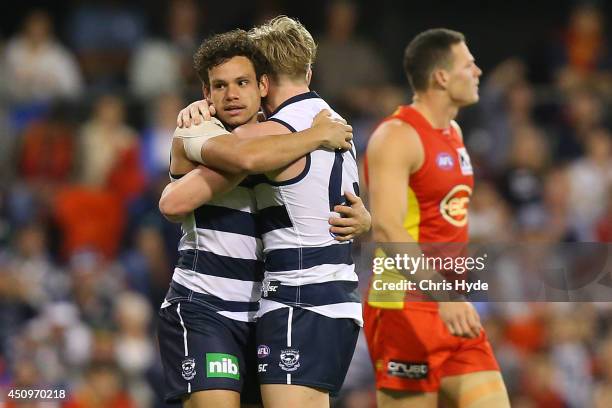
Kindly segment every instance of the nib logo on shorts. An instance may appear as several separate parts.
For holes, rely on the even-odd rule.
[[[237,357],[228,354],[220,353],[206,353],[206,376],[209,378],[228,378],[238,380],[240,379],[239,366]]]

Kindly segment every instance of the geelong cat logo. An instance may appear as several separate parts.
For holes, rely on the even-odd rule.
[[[462,227],[467,224],[468,216],[468,206],[472,190],[468,185],[457,185],[440,201],[440,212],[444,219],[456,227]]]
[[[187,381],[191,380],[195,377],[196,373],[195,366],[195,359],[193,358],[187,358],[182,361],[181,365],[182,369],[182,377]]]

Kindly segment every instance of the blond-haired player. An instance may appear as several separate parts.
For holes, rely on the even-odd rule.
[[[361,208],[356,157],[353,148],[347,152],[317,150],[278,171],[267,173],[262,181],[254,187],[261,224],[265,258],[265,277],[263,283],[263,295],[257,324],[258,368],[264,406],[269,407],[329,407],[329,396],[340,389],[352,357],[362,319],[350,239],[339,243],[328,230],[330,220],[344,203]],[[268,93],[263,105],[267,118],[266,122],[242,126],[241,133],[251,135],[283,133],[299,131],[309,126],[314,116],[322,109],[329,109],[333,116],[338,116],[309,86],[312,73],[311,67],[316,55],[316,43],[304,26],[290,18],[281,16],[251,30],[249,34],[269,62],[271,68]],[[209,116],[207,103],[201,101],[182,111],[179,121],[188,124],[202,113],[206,120]],[[354,220],[337,217],[332,233],[348,233],[351,239],[357,227]]]

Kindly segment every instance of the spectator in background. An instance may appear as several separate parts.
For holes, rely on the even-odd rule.
[[[48,250],[48,241],[43,228],[40,224],[34,223],[22,227],[16,231],[16,237],[13,248],[4,261],[8,268],[7,275],[12,277],[11,291],[25,304],[38,313],[43,311],[51,302],[63,299],[68,293],[70,283],[67,278],[53,263]]]
[[[81,2],[74,11],[69,22],[68,30],[71,45],[75,50],[89,84],[92,89],[100,91],[107,91],[125,83],[126,73],[130,55],[139,45],[144,35],[144,24],[142,12],[133,10],[123,2],[112,0],[102,0],[91,2]]]
[[[606,205],[606,209],[602,217],[597,221],[596,226],[596,240],[599,242],[612,242],[612,188],[609,188],[607,195]]]
[[[595,237],[595,224],[598,219],[603,216],[606,209],[608,193],[612,187],[612,137],[609,131],[602,128],[597,128],[588,133],[585,141],[586,155],[570,164],[568,168],[568,175],[570,184],[569,197],[570,218],[578,234],[578,238],[582,241],[593,241]]]
[[[148,298],[155,309],[159,308],[161,301],[164,297],[170,280],[169,272],[172,268],[165,245],[164,239],[160,231],[160,227],[153,225],[143,224],[136,229],[133,249],[124,252],[121,260],[126,272],[127,285],[133,290]]]
[[[176,93],[160,94],[153,102],[154,106],[151,117],[149,117],[147,128],[143,131],[141,139],[141,159],[149,184],[154,183],[160,179],[163,179],[164,183],[168,181],[169,161],[169,156],[172,140],[172,135],[176,127],[176,118],[178,113],[184,104],[183,99]]]
[[[183,91],[189,85],[201,93],[199,84],[193,70],[193,55],[199,44],[198,27],[201,17],[198,7],[193,0],[173,0],[169,5],[169,10],[167,24],[167,33],[168,39],[149,39],[142,44],[132,57],[129,69],[129,86],[132,93],[143,100],[156,98],[162,94]]]
[[[95,362],[88,367],[83,383],[77,388],[69,400],[64,404],[64,408],[135,408],[136,405],[132,398],[126,391],[121,372],[116,364],[112,362]]]
[[[596,351],[596,358],[595,362],[599,380],[594,389],[593,397],[594,403],[594,408],[604,408],[612,406],[612,333],[608,333],[599,345]]]
[[[549,355],[544,352],[540,352],[531,356],[527,359],[523,370],[522,387],[523,395],[527,398],[524,401],[525,405],[520,405],[512,399],[512,407],[520,406],[538,408],[563,408],[567,407],[566,402],[559,391],[559,386],[558,379],[555,374],[555,367]]]
[[[555,376],[558,392],[562,396],[568,407],[579,408],[592,406],[592,390],[593,384],[591,363],[587,342],[594,337],[595,321],[592,306],[588,304],[580,305],[565,303],[556,303],[551,308],[553,312],[549,325],[550,354],[555,368]]]
[[[562,109],[561,126],[557,130],[558,137],[553,145],[556,158],[558,162],[569,161],[580,157],[585,154],[585,141],[588,135],[591,131],[604,126],[609,119],[604,114],[605,110],[601,96],[594,90],[598,88],[579,87],[571,90],[565,94],[566,98],[566,103]]]
[[[545,242],[576,242],[577,236],[574,226],[570,221],[570,204],[568,198],[568,192],[570,188],[568,174],[566,168],[560,167],[553,169],[547,173],[543,181],[543,193],[541,205],[527,209],[527,212],[533,208],[541,213],[543,224],[540,233]]]
[[[44,101],[54,98],[62,97],[74,98],[80,95],[82,88],[82,81],[79,68],[71,52],[58,42],[53,36],[53,30],[51,18],[45,11],[38,10],[29,14],[24,21],[21,33],[9,41],[5,54],[7,74],[7,84],[10,96],[18,103],[28,103]]]
[[[568,27],[562,35],[561,41],[556,42],[555,52],[556,66],[554,72],[559,89],[566,90],[583,85],[597,85],[600,89],[605,88],[608,92],[612,91],[612,85],[610,73],[604,73],[612,68],[612,55],[609,42],[606,37],[606,19],[599,8],[591,3],[580,3],[570,13]]]
[[[38,365],[37,376],[40,381],[59,389],[60,388],[66,389],[66,383],[70,381],[73,370],[78,370],[89,361],[91,349],[91,330],[79,319],[79,312],[74,304],[67,302],[58,302],[49,305],[43,312],[29,322],[25,330],[20,331],[20,341],[15,343],[12,352],[12,367],[18,367],[22,361],[32,359],[33,363]]]
[[[471,242],[509,242],[512,238],[510,221],[511,215],[508,207],[500,195],[496,190],[494,185],[490,182],[482,181],[477,186],[471,199],[469,218],[469,232]]]
[[[388,81],[388,68],[371,44],[364,40],[356,37],[355,30],[358,20],[358,13],[355,3],[347,0],[335,0],[327,7],[326,31],[318,43],[316,69],[312,79],[314,88],[342,112],[353,117],[351,122],[355,129],[355,141],[358,151],[363,151],[368,140],[359,135],[369,133],[375,121],[379,120],[382,116],[390,114],[402,101],[403,95],[399,89],[390,85]],[[364,117],[374,117],[372,123],[361,124],[356,121]],[[360,127],[365,128],[361,132]]]
[[[69,120],[69,108],[67,104],[60,102],[55,102],[47,114],[40,120],[34,122],[27,126],[22,137],[21,148],[18,161],[19,173],[33,189],[49,186],[57,186],[68,182],[73,172],[75,143],[74,130]]]
[[[70,260],[68,273],[72,282],[71,298],[78,308],[82,319],[88,326],[98,329],[109,329],[112,325],[113,304],[117,295],[126,289],[123,269],[113,260],[106,260],[98,253],[84,250],[74,254]],[[114,351],[110,353],[114,356]],[[97,342],[94,346],[99,345]]]
[[[123,102],[118,96],[104,95],[96,101],[92,118],[81,128],[81,149],[79,157],[82,161],[80,173],[82,183],[91,188],[105,189],[115,193],[126,202],[138,196],[144,190],[144,176],[140,161],[140,149],[136,132],[125,123],[125,107]]]
[[[541,200],[542,188],[542,180],[548,168],[551,159],[547,139],[541,130],[531,125],[517,127],[514,131],[507,160],[508,164],[501,177],[500,191],[515,211],[526,205],[537,203]]]
[[[474,162],[482,167],[482,171],[497,174],[508,164],[506,154],[512,142],[512,136],[518,128],[526,126],[534,126],[533,117],[534,92],[526,77],[526,67],[524,62],[516,57],[500,63],[485,79],[482,94],[481,103],[476,107],[480,110],[481,127],[468,138],[468,143]]]
[[[152,309],[148,301],[140,295],[126,291],[119,296],[115,304],[114,315],[118,330],[115,342],[115,359],[122,371],[126,376],[126,384],[130,394],[137,400],[139,406],[148,407],[152,405],[153,391],[144,380],[145,375],[153,366],[157,355],[157,351],[150,333]]]

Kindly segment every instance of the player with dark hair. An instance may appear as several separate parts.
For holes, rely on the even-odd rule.
[[[468,206],[473,186],[473,172],[468,154],[463,143],[461,130],[454,120],[460,108],[477,103],[479,78],[482,74],[467,46],[463,34],[447,29],[432,29],[417,35],[405,49],[404,67],[414,95],[412,105],[401,106],[376,129],[369,142],[366,157],[366,173],[369,186],[374,238],[378,243],[466,243],[468,239]],[[454,407],[508,407],[509,403],[504,383],[490,345],[482,328],[478,314],[470,302],[426,302],[402,293],[399,299],[384,299],[372,286],[364,312],[366,338],[376,373],[377,400],[380,407],[437,407],[439,397],[449,399]],[[401,277],[397,271],[387,269],[381,276],[383,280],[394,281]]]
[[[269,408],[300,407],[322,408],[330,405],[329,395],[337,393],[343,382],[354,351],[362,316],[357,277],[352,259],[351,238],[369,229],[369,215],[358,197],[359,183],[355,149],[351,147],[345,151],[318,149],[277,171],[269,171],[257,180],[254,190],[260,217],[265,265],[262,299],[257,321],[258,369],[264,405]],[[249,35],[270,64],[269,89],[263,104],[267,121],[242,127],[237,130],[249,138],[261,134],[279,134],[307,129],[320,109],[332,110],[328,104],[309,88],[316,48],[313,38],[302,24],[285,16],[280,16],[250,30]],[[209,120],[208,105],[201,100],[182,111],[179,120],[186,122],[202,113]],[[361,226],[354,220],[337,217],[337,212],[354,211],[363,214]],[[326,337],[312,336],[314,332],[325,333]],[[337,238],[339,232],[347,235]],[[332,111],[333,117],[340,117]]]
[[[270,171],[289,164],[318,147],[339,148],[350,146],[351,128],[340,121],[331,120],[326,113],[319,113],[314,120],[315,126],[300,133],[259,137],[246,140],[225,130],[256,122],[262,98],[267,95],[268,85],[266,60],[244,30],[237,30],[214,36],[204,41],[195,58],[196,68],[204,84],[204,94],[215,106],[218,119],[190,129],[177,129],[173,142],[170,174],[174,182],[167,186],[160,201],[160,209],[168,218],[182,222],[183,235],[179,245],[179,258],[168,293],[159,313],[158,335],[167,388],[167,401],[182,401],[186,408],[209,407],[237,407],[242,403],[256,403],[260,401],[257,369],[254,319],[259,307],[263,269],[261,253],[261,235],[252,183],[246,182],[238,184],[248,172]],[[208,164],[230,167],[226,172],[195,165],[203,161]]]

